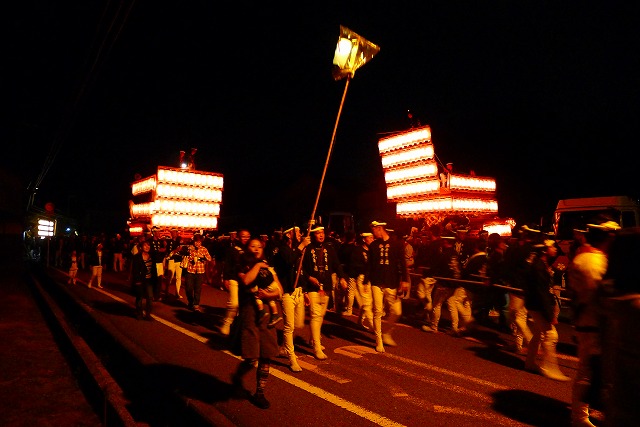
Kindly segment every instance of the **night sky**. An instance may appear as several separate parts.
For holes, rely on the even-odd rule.
[[[341,24],[381,47],[380,53],[358,70],[350,82],[320,200],[319,213],[335,210],[354,212],[360,226],[373,219],[392,219],[392,205],[388,205],[377,147],[378,138],[419,125],[430,125],[438,161],[454,163],[454,170],[496,177],[500,215],[525,223],[550,220],[558,198],[607,195],[639,196],[636,117],[640,111],[640,37],[635,6],[608,2],[418,1],[319,2],[280,6],[272,2],[241,2],[125,0],[119,3],[41,0],[24,2],[10,17],[6,87],[9,103],[8,150],[0,164],[3,176],[17,177],[25,188],[37,181],[36,207],[52,201],[59,213],[82,218],[89,212],[102,212],[94,227],[125,227],[133,175],[151,176],[159,165],[177,166],[179,151],[197,147],[196,168],[225,174],[220,230],[227,231],[246,225],[257,233],[307,220],[311,214],[345,85],[331,76],[332,59]]]

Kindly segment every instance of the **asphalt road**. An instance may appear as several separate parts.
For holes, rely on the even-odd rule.
[[[184,301],[173,298],[154,303],[154,321],[139,321],[134,318],[133,297],[129,294],[125,273],[105,272],[104,289],[86,288],[87,272],[80,272],[81,283],[75,286],[66,285],[66,272],[50,269],[50,273],[64,292],[84,305],[92,320],[76,320],[80,323],[96,321],[113,338],[88,337],[89,345],[98,348],[104,363],[127,391],[127,383],[134,384],[150,397],[144,402],[132,402],[129,408],[135,420],[150,425],[172,425],[170,405],[162,405],[165,393],[177,394],[190,406],[218,425],[262,426],[279,425],[314,426],[318,425],[459,426],[533,425],[538,426],[570,425],[569,410],[571,382],[561,383],[524,371],[524,356],[508,351],[513,337],[485,324],[470,337],[455,338],[445,333],[433,334],[423,333],[418,327],[414,301],[405,300],[405,315],[394,334],[399,346],[380,354],[375,352],[373,335],[357,326],[357,316],[343,317],[328,312],[322,332],[328,360],[316,361],[306,343],[309,335],[308,328],[300,331],[296,349],[303,370],[300,374],[289,371],[285,359],[275,359],[266,393],[273,406],[268,410],[260,410],[245,399],[232,394],[230,377],[240,360],[227,351],[227,340],[216,332],[224,311],[226,291],[205,285],[202,296],[203,313],[189,312]],[[569,325],[562,323],[559,327],[561,341],[558,347],[562,371],[571,377],[575,376],[576,358]],[[133,364],[112,349],[118,342],[134,354],[139,363]],[[255,390],[254,375],[246,377],[245,386],[249,391]]]

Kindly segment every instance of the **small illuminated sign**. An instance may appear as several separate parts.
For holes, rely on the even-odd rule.
[[[55,222],[47,219],[39,219],[38,222],[38,236],[43,237],[41,238],[54,236],[55,228]]]

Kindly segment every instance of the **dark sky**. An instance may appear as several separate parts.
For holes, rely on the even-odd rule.
[[[12,18],[9,58],[3,67],[9,72],[9,149],[1,168],[19,176],[26,186],[42,177],[34,204],[54,203],[60,212],[82,217],[84,210],[110,212],[124,224],[134,174],[150,175],[158,165],[177,166],[179,151],[197,147],[196,168],[225,174],[220,230],[246,225],[267,231],[311,214],[346,81],[333,81],[330,67],[341,24],[380,46],[380,53],[358,70],[349,85],[318,210],[350,210],[363,221],[390,214],[376,142],[381,136],[410,128],[408,109],[419,124],[430,124],[436,154],[441,162],[453,162],[455,170],[496,177],[500,215],[512,217],[522,223],[550,217],[558,198],[621,194],[639,196],[636,117],[640,109],[640,43],[635,6],[608,2],[420,1],[318,2],[281,6],[273,2],[229,2],[124,0],[120,3],[42,0],[25,2]]]

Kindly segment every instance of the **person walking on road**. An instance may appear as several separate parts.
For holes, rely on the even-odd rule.
[[[329,304],[329,295],[333,289],[333,277],[334,273],[339,279],[340,286],[346,289],[348,285],[335,248],[325,241],[325,232],[323,226],[316,226],[311,231],[313,236],[312,242],[305,252],[303,259],[302,273],[309,301],[311,341],[315,358],[319,360],[327,359],[321,343],[321,327]]]
[[[257,317],[254,301],[253,287],[257,286],[259,297],[263,299],[277,298],[283,291],[274,269],[264,261],[264,250],[262,242],[258,239],[254,239],[249,242],[249,256],[243,256],[238,274],[240,286],[239,291],[239,311],[240,347],[238,352],[244,360],[238,366],[232,377],[232,384],[237,393],[245,392],[243,381],[244,376],[257,364],[256,379],[256,391],[251,397],[252,403],[262,409],[267,409],[271,406],[265,395],[265,390],[270,373],[271,359],[279,354],[276,329],[268,327],[268,316]],[[270,284],[276,285],[273,290],[267,290]]]
[[[374,332],[376,339],[376,351],[385,352],[384,345],[391,346],[397,346],[392,334],[395,324],[402,314],[402,296],[409,291],[410,281],[409,273],[406,264],[403,241],[391,239],[387,231],[385,222],[373,221],[370,225],[375,239],[369,247],[367,269],[364,280],[371,284],[373,302]],[[382,330],[382,320],[383,312],[387,313],[387,321],[390,326],[384,334]]]
[[[532,332],[528,324],[528,312],[525,305],[524,292],[526,285],[526,275],[535,256],[535,252],[533,246],[535,240],[539,239],[540,231],[524,225],[519,232],[520,233],[516,240],[513,244],[509,245],[504,254],[504,281],[506,285],[516,289],[508,292],[508,320],[510,324],[514,338],[514,351],[519,354],[524,353],[533,336]]]
[[[167,268],[168,272],[167,283],[167,288],[175,281],[175,294],[177,299],[183,299],[183,298],[180,292],[182,285],[182,261],[188,247],[185,246],[182,241],[182,237],[176,233],[176,235],[172,241],[171,246],[171,250],[168,254],[167,259]]]
[[[114,238],[112,242],[113,268],[113,272],[121,272],[125,270],[123,254],[126,248],[126,244],[121,235],[122,234],[117,233]]]
[[[437,239],[440,243],[434,257],[433,263],[430,269],[431,278],[439,277],[445,279],[460,279],[462,268],[458,260],[458,256],[454,246],[455,237],[451,236],[441,236]],[[426,317],[427,323],[421,327],[422,331],[430,333],[438,333],[443,306],[453,294],[454,287],[445,280],[439,279],[434,279],[435,283],[430,285],[433,286],[431,311]]]
[[[559,312],[558,302],[555,295],[551,292],[552,280],[552,273],[551,266],[558,252],[555,240],[543,239],[541,243],[534,245],[538,252],[529,269],[526,276],[525,305],[533,320],[533,334],[528,346],[525,364],[525,370],[537,372],[546,377],[558,381],[569,381],[570,377],[563,374],[560,369],[558,363],[556,349],[558,341],[558,334],[554,325],[558,323],[557,316]],[[536,359],[540,346],[542,350],[542,359],[540,364],[536,365]]]
[[[200,303],[201,293],[205,275],[205,263],[210,262],[212,258],[207,249],[203,246],[202,241],[203,238],[201,234],[195,234],[193,237],[193,244],[188,248],[187,263],[186,292],[188,305],[189,309],[197,312],[201,312]]]
[[[69,265],[68,276],[69,274],[68,284],[72,284],[75,285],[77,281],[78,265],[78,258],[76,250],[72,250],[71,253],[69,260]]]
[[[352,314],[354,300],[357,302],[359,310],[359,324],[364,328],[368,330],[373,329],[372,297],[370,284],[364,282],[364,278],[366,271],[366,267],[368,260],[368,246],[374,239],[372,233],[360,233],[360,242],[347,243],[342,246],[341,251],[345,273],[348,275],[349,286],[347,296],[347,304],[346,315]]]
[[[91,271],[91,277],[88,283],[88,288],[92,288],[94,281],[98,288],[103,288],[102,283],[102,278],[103,268],[106,264],[106,256],[103,250],[103,245],[100,241],[92,251],[88,255],[88,261]]]
[[[145,240],[140,245],[140,250],[132,257],[131,274],[131,283],[133,292],[135,296],[136,316],[137,320],[144,318],[148,320],[152,319],[151,315],[153,306],[154,286],[157,280],[157,271],[151,252],[151,245],[149,241]],[[146,305],[145,310],[143,310],[143,299],[146,300]]]
[[[289,367],[292,372],[301,372],[302,370],[297,360],[294,347],[294,338],[295,330],[303,329],[305,325],[305,308],[304,297],[301,284],[295,284],[299,262],[305,249],[311,242],[309,235],[303,239],[299,227],[291,227],[283,232],[282,240],[273,257],[273,263],[283,289],[282,304],[282,310],[284,319],[283,332],[283,342],[280,355],[285,356],[289,359]]]
[[[238,278],[238,270],[241,258],[247,249],[247,245],[251,237],[249,230],[245,229],[241,229],[239,235],[239,239],[231,238],[231,247],[229,247],[224,255],[223,276],[223,283],[229,294],[227,301],[226,314],[220,327],[219,330],[222,335],[230,335],[231,326],[238,313],[239,297],[238,291],[239,287]],[[232,232],[232,235],[237,232]]]
[[[612,221],[607,221],[600,224],[588,224],[585,237],[588,244],[572,260],[568,269],[568,284],[573,293],[574,306],[573,323],[577,340],[578,368],[572,387],[572,422],[574,426],[590,427],[594,426],[589,419],[589,409],[588,396],[594,374],[593,369],[594,363],[601,355],[598,297],[602,281],[607,270],[608,262],[607,253],[614,236],[614,232],[620,228],[618,224]]]

